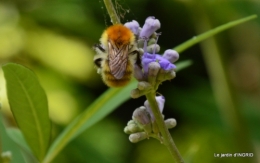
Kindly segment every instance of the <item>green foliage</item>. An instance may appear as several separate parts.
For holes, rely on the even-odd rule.
[[[50,137],[51,126],[48,113],[48,107],[47,98],[45,93],[43,89],[40,85],[37,78],[35,76],[30,70],[22,66],[17,64],[10,63],[2,66],[7,84],[7,93],[12,112],[26,140],[36,157],[41,161],[44,157],[46,152],[49,145]]]
[[[24,137],[20,130],[15,128],[8,128],[6,131],[8,135],[21,149],[30,154],[32,154],[32,152],[25,139],[24,138]]]
[[[0,152],[3,152],[10,151],[12,155],[11,162],[12,163],[26,163],[20,150],[18,145],[9,137],[5,127],[3,123],[2,116],[2,114],[0,114],[0,145],[1,145],[0,147],[1,151]],[[0,160],[1,162],[1,157]]]

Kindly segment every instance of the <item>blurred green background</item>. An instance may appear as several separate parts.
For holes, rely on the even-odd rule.
[[[191,163],[221,163],[242,163],[247,162],[247,158],[215,158],[213,153],[236,153],[245,152],[254,153],[254,162],[260,162],[260,37],[260,18],[254,20],[230,29],[217,35],[213,39],[209,39],[181,53],[179,61],[192,60],[193,65],[177,73],[177,77],[173,80],[162,84],[158,91],[166,97],[166,103],[164,113],[167,118],[172,117],[176,118],[178,124],[176,128],[170,130],[176,144],[185,160]],[[53,130],[53,140],[73,118],[84,110],[87,106],[107,89],[96,72],[92,61],[95,54],[91,47],[99,41],[101,34],[111,23],[102,0],[97,1],[89,0],[0,0],[0,64],[11,62],[19,63],[30,68],[35,72],[48,95],[50,114]],[[260,1],[252,0],[222,0],[166,0],[162,1],[148,0],[116,0],[116,9],[120,15],[122,23],[136,19],[142,27],[146,17],[154,16],[160,20],[161,24],[159,43],[161,47],[161,53],[167,49],[172,48],[193,37],[210,29],[234,20],[254,14],[260,15]],[[123,129],[127,122],[131,119],[133,110],[143,104],[146,98],[142,97],[138,99],[131,99],[119,107],[110,115],[86,131],[66,146],[53,162],[58,163],[162,163],[172,162],[171,156],[165,147],[153,139],[145,140],[136,144],[131,144],[128,140],[128,135],[124,134]],[[16,125],[9,108],[5,90],[5,84],[2,71],[0,71],[0,100],[2,104],[2,111],[7,127]],[[238,115],[239,124],[232,125],[234,114],[226,104],[230,102],[226,95],[225,90],[220,90],[223,85],[217,80],[222,77],[218,73],[220,68],[224,68],[233,100],[236,104],[235,111]],[[214,66],[210,52],[221,56],[224,65]],[[7,141],[3,136],[1,142]]]

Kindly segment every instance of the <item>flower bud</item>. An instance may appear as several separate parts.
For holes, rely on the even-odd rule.
[[[143,56],[144,52],[143,48],[140,48],[138,49],[140,56]]]
[[[176,72],[174,71],[169,71],[171,72],[167,73],[167,80],[171,80],[176,77]]]
[[[156,81],[157,75],[160,69],[160,64],[157,62],[151,62],[149,65],[148,78],[148,82],[153,86],[155,85]]]
[[[129,134],[133,133],[129,130],[128,126],[127,125],[124,129],[124,133]]]
[[[154,19],[156,18],[151,16],[147,18],[143,27],[140,33],[139,37],[142,38],[149,38],[156,30],[160,28],[161,25],[158,19]]]
[[[164,58],[168,60],[172,63],[173,63],[179,59],[179,55],[177,51],[169,49],[165,51],[163,55]]]
[[[145,90],[149,91],[149,93],[152,89],[152,88],[151,84],[145,81],[140,81],[142,82],[138,82],[138,84],[137,88],[142,91]]]
[[[161,114],[162,112],[164,107],[165,101],[165,97],[161,95],[162,96],[156,96],[156,100],[158,104]]]
[[[141,129],[137,124],[129,124],[131,125],[127,125],[124,129],[124,132],[128,134],[129,133],[134,133],[142,131],[142,127]]]
[[[138,132],[140,133],[135,133],[130,135],[129,138],[130,142],[135,143],[136,143],[147,138],[147,134],[144,132]]]
[[[134,124],[135,124],[135,121],[133,120],[129,120],[131,121],[128,121],[127,125]]]
[[[145,107],[140,107],[134,110],[136,111],[133,112],[133,116],[132,118],[137,124],[142,126],[148,124],[150,124],[150,117],[149,112],[147,112]]]
[[[152,86],[151,89],[148,89],[140,90],[137,88],[132,90],[131,93],[131,97],[135,99],[135,98],[139,98],[139,97],[144,95],[148,93],[152,90]]]
[[[125,23],[124,26],[125,26],[131,30],[134,34],[138,36],[139,34],[139,23],[137,21],[133,20],[133,21]]]
[[[152,132],[151,118],[149,113],[146,108],[142,106],[142,107],[137,108],[134,112],[132,117],[135,122],[137,123],[140,128],[141,128],[148,134]]]
[[[137,89],[133,89],[130,94],[132,98],[136,99],[134,98],[140,98],[138,97],[142,96],[140,90],[136,88]]]
[[[142,70],[136,63],[134,66],[134,73],[133,74],[134,76],[138,81],[142,81],[144,79],[144,75]]]
[[[160,46],[157,44],[154,44],[147,46],[147,52],[153,54],[158,53],[160,50]]]
[[[164,106],[165,100],[164,96],[156,96],[155,98],[157,102],[160,112],[162,113]],[[150,114],[152,121],[156,120],[154,118],[154,114],[153,116],[152,110],[148,101],[147,99],[144,104],[144,105],[147,109],[147,110]]]
[[[144,42],[147,40],[143,39],[138,39],[137,42],[137,47],[143,49],[144,47]]]
[[[174,118],[170,118],[170,119],[165,120],[166,127],[169,129],[174,128],[177,124],[176,120]]]
[[[157,39],[153,38],[151,38],[150,40],[149,38],[148,45],[153,45],[157,43]]]
[[[158,74],[157,79],[157,81],[162,82],[168,80],[170,80],[176,77],[176,74],[174,70],[166,71],[162,69],[161,69]]]

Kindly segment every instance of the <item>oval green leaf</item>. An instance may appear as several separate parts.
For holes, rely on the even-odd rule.
[[[17,123],[24,136],[25,139],[36,157],[41,162],[45,156],[49,144],[50,136],[51,126],[49,118],[47,97],[44,91],[34,73],[27,68],[17,64],[12,63],[8,63],[2,67],[6,81],[7,93],[8,98],[11,109]]]

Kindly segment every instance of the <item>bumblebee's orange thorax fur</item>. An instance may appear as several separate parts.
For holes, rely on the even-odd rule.
[[[130,29],[121,24],[118,24],[111,26],[106,29],[102,35],[100,41],[103,45],[107,45],[107,42],[108,40],[113,43],[118,47],[129,44],[133,44],[135,37],[133,33],[132,33]]]

